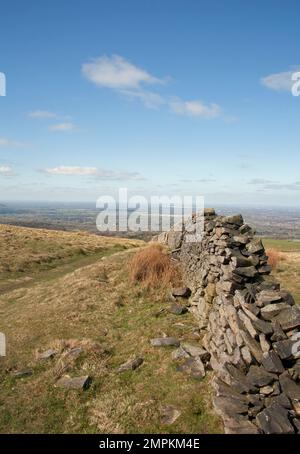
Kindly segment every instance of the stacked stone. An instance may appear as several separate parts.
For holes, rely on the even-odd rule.
[[[171,247],[173,255],[181,261],[187,283],[193,291],[190,309],[197,318],[204,333],[203,345],[211,355],[210,365],[216,373],[213,382],[216,393],[214,400],[214,406],[223,419],[226,433],[291,433],[300,432],[300,310],[289,293],[280,289],[280,285],[271,278],[264,247],[249,226],[244,223],[242,216],[217,216],[213,209],[206,209],[205,213],[204,228],[201,241],[190,242],[187,236],[191,231],[191,224],[181,231],[172,230],[158,239],[165,242]],[[197,226],[198,219],[195,215],[189,222]]]

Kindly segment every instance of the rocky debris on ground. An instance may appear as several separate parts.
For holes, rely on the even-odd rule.
[[[40,360],[46,359],[50,359],[55,358],[53,357],[59,353],[57,351],[52,349],[48,349],[48,350],[42,352],[38,352],[37,355],[37,359]]]
[[[167,309],[169,313],[176,315],[181,315],[187,312],[187,310],[188,310],[186,306],[176,303],[174,303],[170,305],[171,306]]]
[[[118,373],[120,373],[131,370],[135,370],[142,365],[143,361],[144,361],[142,357],[136,357],[136,358],[129,360],[121,365],[117,370]]]
[[[33,375],[33,369],[29,368],[25,368],[27,369],[23,369],[15,371],[12,372],[12,376],[15,378],[22,378],[27,377]]]
[[[293,433],[299,431],[300,423],[300,310],[291,295],[280,287],[270,274],[271,270],[262,242],[244,221],[241,215],[225,216],[218,216],[213,209],[204,209],[204,227],[198,241],[190,241],[191,233],[197,232],[197,223],[202,221],[197,214],[185,221],[184,228],[171,230],[158,238],[173,250],[176,242],[176,257],[180,262],[183,272],[185,285],[193,291],[189,296],[189,310],[195,317],[202,334],[201,343],[210,356],[209,363],[218,381],[214,403],[215,410],[222,416],[226,433]],[[177,360],[182,371],[192,371],[195,362],[199,359],[205,363],[203,357],[192,354],[182,341],[180,347],[172,353],[172,358]],[[177,298],[185,295],[184,290],[173,289],[172,295]]]
[[[205,368],[200,358],[198,358],[190,357],[185,359],[180,363],[182,364],[177,365],[177,370],[181,372],[183,372],[190,376],[192,378],[197,379],[201,379],[205,377]]]
[[[151,345],[155,347],[166,347],[170,346],[179,347],[180,345],[180,341],[177,339],[173,337],[163,337],[159,338],[155,338],[150,340]]]
[[[191,294],[191,290],[187,287],[176,287],[178,288],[173,288],[172,292],[172,296],[177,297],[188,298]]]
[[[171,405],[167,405],[162,408],[162,416],[161,423],[167,425],[171,425],[178,419],[181,414],[181,412],[173,406]]]
[[[83,376],[73,377],[73,378],[67,375],[62,377],[55,383],[56,388],[57,387],[67,389],[74,389],[83,390],[88,389],[91,383],[91,377],[87,375]]]

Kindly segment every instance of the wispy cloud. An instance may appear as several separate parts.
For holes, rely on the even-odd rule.
[[[248,181],[248,184],[253,185],[262,185],[269,184],[278,183],[278,181],[271,180],[260,178],[255,178]]]
[[[0,136],[0,147],[20,147],[24,146],[24,143],[17,141],[6,138],[1,138]]]
[[[176,114],[207,119],[211,119],[221,116],[221,107],[215,103],[205,103],[199,100],[190,100],[186,101],[174,96],[173,97],[161,95],[153,90],[163,85],[170,79],[169,77],[159,78],[153,75],[146,70],[135,65],[119,55],[113,55],[111,56],[102,56],[82,65],[81,71],[84,77],[91,82],[100,87],[112,89],[122,95],[132,99],[138,99],[148,108],[157,108],[163,105],[168,106],[171,112]]]
[[[141,89],[142,84],[153,84],[162,83],[162,80],[155,77],[145,70],[134,65],[122,57],[117,55],[112,55],[111,57],[103,56],[82,65],[82,74],[89,80],[100,86],[116,89]]]
[[[259,186],[260,190],[285,191],[283,190],[290,191],[300,191],[300,181],[297,181],[289,183],[283,183],[278,181],[259,178],[249,180],[248,184]]]
[[[171,111],[177,114],[181,115],[185,115],[206,118],[204,119],[209,119],[218,117],[221,113],[221,107],[214,103],[206,104],[200,101],[184,101],[178,98],[173,100],[169,104]]]
[[[133,172],[119,171],[110,170],[94,167],[67,166],[59,166],[57,167],[45,169],[42,171],[50,175],[56,175],[79,176],[90,176],[100,180],[105,180],[110,181],[116,180],[120,181],[133,180],[144,180],[145,178],[137,172]]]
[[[282,72],[271,74],[262,78],[261,79],[260,81],[262,85],[272,90],[279,91],[277,92],[284,91],[290,91],[294,82],[292,79],[292,74],[293,76],[294,71],[285,71],[287,72]]]
[[[57,114],[53,112],[45,110],[36,110],[28,113],[28,116],[31,118],[42,119],[57,118]]]
[[[13,170],[10,166],[0,166],[0,176],[14,176],[15,174]]]
[[[63,122],[61,123],[60,123],[52,125],[49,126],[49,130],[51,131],[66,132],[73,131],[76,129],[75,125],[71,122]]]

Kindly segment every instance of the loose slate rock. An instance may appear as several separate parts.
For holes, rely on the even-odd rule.
[[[300,309],[296,306],[290,306],[290,307],[286,309],[281,312],[276,316],[275,320],[279,322],[282,328],[286,331],[294,329],[299,327],[300,325]]]
[[[206,376],[205,375],[205,370],[204,366],[202,362],[199,358],[195,358],[192,357],[185,359],[183,363],[177,366],[177,370],[181,372],[185,372],[193,378],[197,379],[201,379]]]
[[[264,354],[263,357],[262,363],[264,367],[268,372],[275,373],[282,373],[284,372],[284,368],[280,359],[278,355],[273,350],[269,352]]]
[[[185,342],[181,344],[182,347],[190,356],[195,357],[200,357],[201,360],[205,362],[209,360],[210,356],[210,353],[205,350],[205,349],[198,345],[193,345]]]
[[[49,349],[41,353],[38,353],[38,358],[39,360],[46,359],[52,359],[58,352],[52,349]]]
[[[290,422],[288,418],[288,410],[278,404],[274,404],[269,407],[265,409],[257,415],[256,420],[258,426],[262,429],[264,433],[269,434],[285,434],[294,433],[294,429]]]
[[[288,304],[284,303],[271,303],[261,308],[261,316],[266,320],[271,320],[278,315],[282,311],[289,308],[290,307]]]
[[[288,339],[285,340],[276,342],[273,343],[273,347],[275,351],[283,361],[290,358],[293,357],[292,349],[294,344],[294,343],[292,340]]]
[[[283,391],[287,396],[289,398],[293,401],[298,402],[300,401],[300,385],[296,383],[288,377],[286,373],[283,373],[279,378],[279,380],[281,387]]]
[[[161,421],[162,423],[163,424],[170,425],[174,423],[181,414],[181,412],[171,405],[170,405],[163,407],[162,412],[163,416]]]
[[[180,345],[180,341],[173,337],[165,337],[161,338],[155,338],[150,340],[151,345],[157,347],[172,346],[179,347]]]
[[[188,298],[191,294],[191,290],[187,287],[177,287],[179,288],[174,288],[172,291],[172,295],[175,297],[181,297]]]
[[[80,389],[84,390],[86,389],[90,386],[91,382],[91,378],[88,376],[84,376],[74,377],[72,378],[68,376],[64,376],[57,381],[55,385],[57,387],[68,389]]]
[[[186,306],[183,306],[179,304],[175,303],[174,303],[168,308],[168,312],[173,314],[176,315],[181,315],[187,312],[187,310],[188,310]]]
[[[270,384],[271,383],[277,378],[277,376],[268,372],[261,366],[261,367],[251,365],[247,377],[250,383],[254,386],[263,387]]]
[[[190,356],[181,346],[175,350],[171,353],[171,357],[173,360],[177,360],[190,357]]]
[[[141,357],[136,357],[135,359],[131,360],[129,360],[121,365],[117,370],[118,373],[121,373],[127,371],[132,370],[132,371],[136,369],[140,366],[141,366],[143,362],[143,358]]]
[[[11,374],[16,378],[21,378],[25,377],[30,376],[33,374],[33,370],[28,368],[29,369],[24,369],[17,371],[15,371]]]

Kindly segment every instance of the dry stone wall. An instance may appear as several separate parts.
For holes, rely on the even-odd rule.
[[[210,354],[210,364],[215,373],[212,383],[215,391],[213,402],[216,410],[221,416],[227,433],[300,433],[300,310],[289,293],[281,289],[279,284],[270,277],[271,270],[262,242],[256,238],[251,228],[245,224],[241,215],[227,216],[218,216],[213,209],[205,209],[204,230],[201,241],[190,242],[187,234],[198,221],[196,216],[192,217],[188,225],[180,232],[172,230],[159,236],[158,240],[167,244],[170,248],[173,256],[181,262],[186,282],[192,290],[190,301],[190,310],[197,319],[203,334],[202,344]]]

